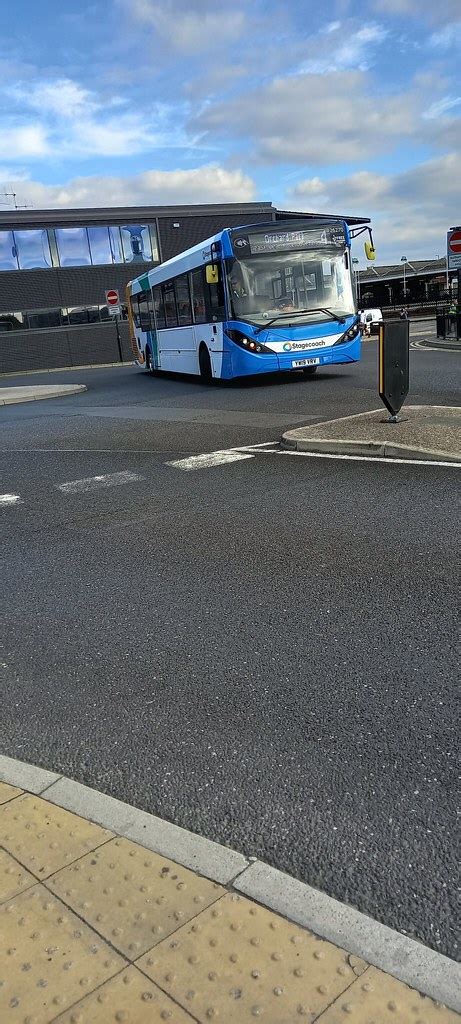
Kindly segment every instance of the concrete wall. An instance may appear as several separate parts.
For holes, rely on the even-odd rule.
[[[14,372],[23,370],[48,369],[77,365],[96,364],[120,361],[116,335],[116,328],[113,322],[101,324],[44,330],[0,333],[0,373]],[[123,360],[129,360],[133,357],[129,341],[128,326],[126,322],[119,322]]]

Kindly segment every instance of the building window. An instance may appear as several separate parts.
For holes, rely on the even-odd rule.
[[[2,333],[10,331],[23,330],[25,325],[24,322],[24,314],[20,312],[15,312],[11,313],[0,313],[0,333]]]
[[[68,267],[85,266],[91,264],[87,230],[84,228],[57,228],[55,232],[58,250],[60,265],[62,267]]]
[[[13,270],[18,269],[17,252],[12,231],[0,231],[0,270]]]
[[[29,311],[25,316],[27,319],[27,325],[29,329],[40,329],[57,327],[61,326],[61,308],[55,308],[51,309]]]
[[[20,269],[50,268],[52,265],[50,249],[47,232],[44,228],[37,230],[14,230],[14,240]]]
[[[132,224],[123,226],[120,228],[122,240],[124,263],[152,261],[152,249],[149,228],[147,225]]]
[[[181,327],[192,324],[192,314],[188,275],[184,274],[175,279],[175,291],[178,316],[178,322]]]
[[[90,227],[87,229],[90,248],[91,259],[92,265],[105,265],[113,263],[112,252],[108,227]]]

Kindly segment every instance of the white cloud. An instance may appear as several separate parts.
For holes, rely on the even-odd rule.
[[[109,176],[93,176],[74,178],[64,184],[48,185],[32,180],[14,182],[10,176],[4,186],[0,181],[0,190],[17,191],[21,196],[21,200],[37,209],[100,206],[156,205],[235,202],[247,202],[255,199],[255,186],[253,180],[241,170],[228,170],[219,165],[209,164],[188,170],[173,170],[169,171],[149,170],[137,175],[123,177]]]
[[[373,61],[375,49],[388,37],[389,31],[382,25],[375,23],[366,24],[357,30],[348,32],[345,40],[341,22],[334,22],[327,26],[328,39],[319,44],[319,39],[314,39],[312,46],[316,52],[316,56],[309,59],[303,63],[299,69],[299,73],[310,74],[327,74],[333,71],[344,70],[351,68],[367,69]],[[336,48],[331,38],[333,34],[337,36]],[[321,35],[326,34],[324,29]]]
[[[301,180],[289,192],[287,201],[307,211],[316,208],[329,212],[372,217],[379,262],[395,259],[403,250],[410,259],[426,258],[443,249],[446,230],[450,225],[459,221],[459,173],[460,153],[451,153],[423,163],[413,169],[390,176],[363,170],[346,177],[323,181],[323,188],[319,191],[318,178]]]
[[[90,158],[100,156],[129,156],[162,148],[192,147],[194,139],[186,138],[181,128],[182,112],[178,107],[174,110],[166,105],[152,102],[149,107],[149,117],[144,112],[127,110],[123,99],[117,96],[101,98],[67,77],[54,80],[20,83],[3,89],[10,108],[7,120],[0,124],[4,161],[9,153],[15,161],[26,156],[37,159],[51,155],[56,159]],[[40,113],[40,121],[27,125],[28,110],[32,112],[35,120]]]
[[[437,4],[432,0],[369,0],[369,5],[374,14],[377,10],[387,15],[416,16],[419,20],[426,19],[433,23],[449,21],[455,21],[460,18],[459,0],[446,0],[442,3]]]
[[[179,52],[193,54],[236,41],[242,35],[245,25],[245,13],[235,5],[228,7],[212,7],[207,0],[196,0],[192,6],[188,0],[163,0],[159,3],[154,0],[128,0],[131,16],[143,24],[150,26],[166,43]],[[127,0],[119,0],[124,8],[127,4]],[[210,61],[213,56],[210,50]],[[219,70],[214,68],[214,73]]]
[[[343,71],[325,75],[301,75],[278,78],[264,86],[228,102],[207,105],[192,124],[193,129],[205,133],[204,138],[227,138],[231,135],[245,139],[246,145],[254,148],[256,158],[269,163],[309,163],[325,165],[363,159],[364,144],[368,153],[382,152],[400,138],[414,136],[418,111],[416,97],[410,93],[381,97],[373,95],[371,82],[365,74],[355,71]]]
[[[427,120],[437,119],[446,115],[455,108],[461,105],[461,96],[454,97],[452,96],[446,96],[434,102],[422,113],[422,117]]]
[[[461,21],[456,22],[450,22],[437,32],[432,34],[429,39],[429,46],[438,50],[455,50],[461,47]]]
[[[50,154],[51,150],[46,128],[42,124],[17,125],[11,124],[11,118],[9,124],[7,120],[1,127],[1,134],[2,160],[7,160],[9,156],[15,161],[26,158],[41,158]]]

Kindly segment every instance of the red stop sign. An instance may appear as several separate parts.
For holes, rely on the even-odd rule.
[[[112,289],[105,292],[106,300],[106,304],[109,306],[114,306],[119,304],[119,294],[117,290]]]
[[[454,253],[461,253],[461,229],[458,229],[451,234],[448,239],[448,243],[450,251]]]

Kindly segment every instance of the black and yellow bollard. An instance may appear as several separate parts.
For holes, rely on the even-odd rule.
[[[387,321],[379,325],[379,396],[390,413],[389,422],[398,422],[397,415],[403,405],[409,389],[409,320],[399,320],[397,321]]]

